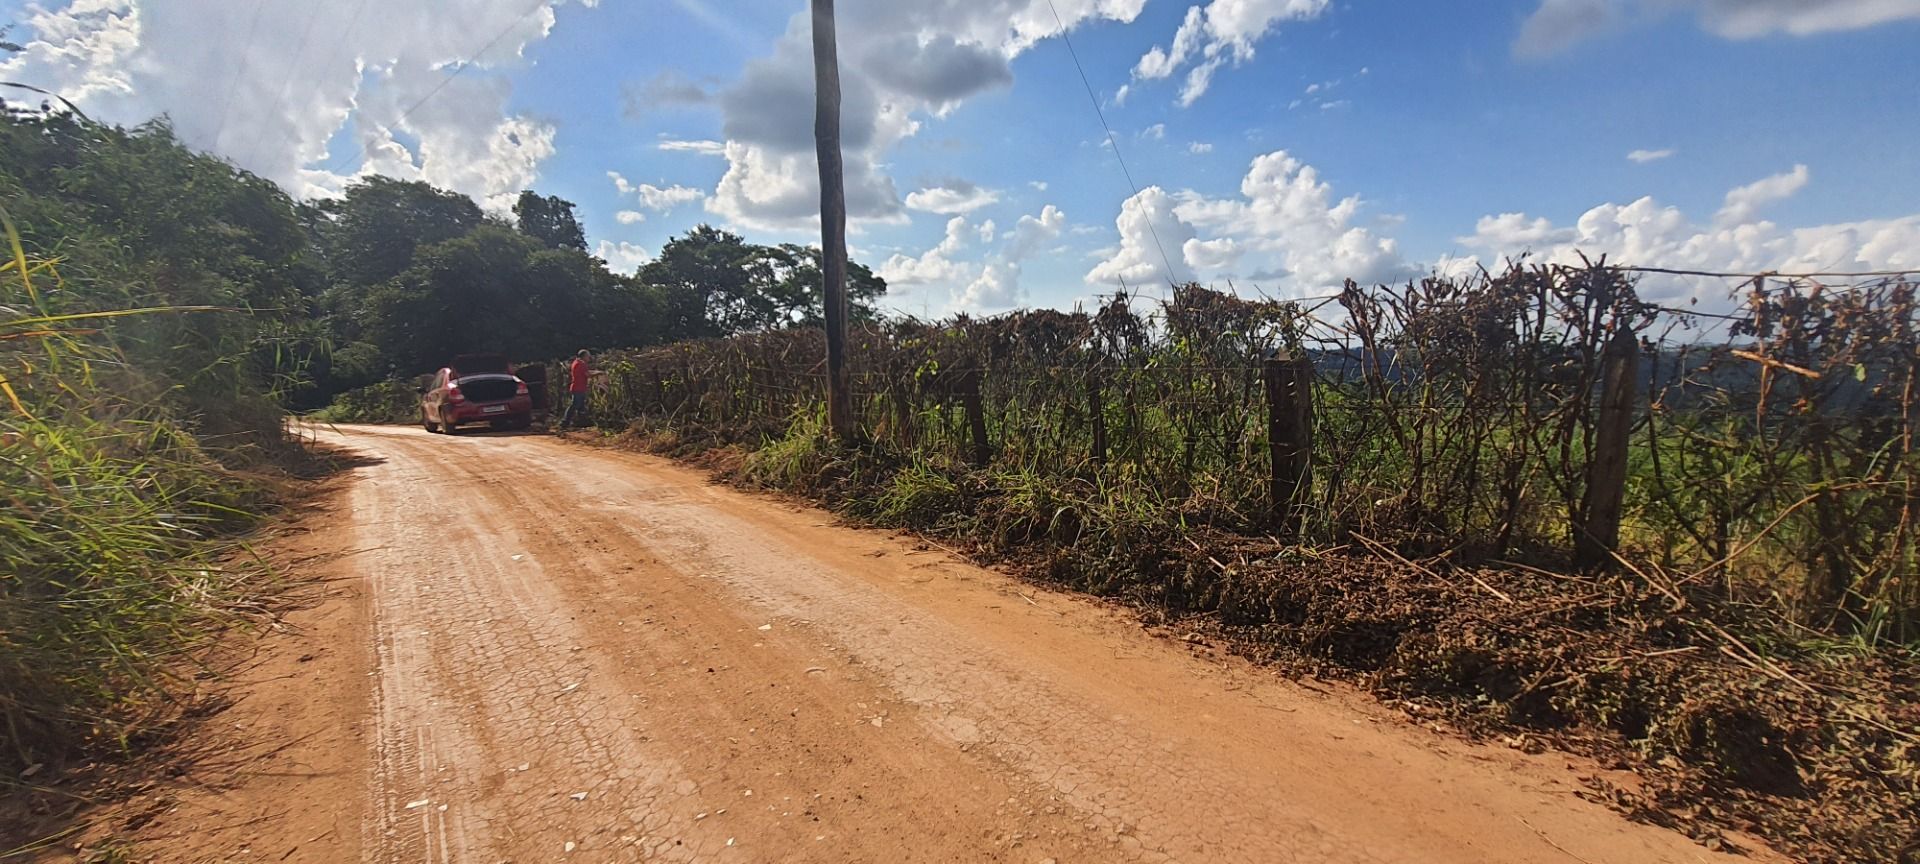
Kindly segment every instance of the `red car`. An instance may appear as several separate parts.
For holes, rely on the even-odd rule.
[[[421,422],[427,431],[454,434],[464,425],[486,423],[496,429],[524,429],[532,424],[533,405],[527,384],[515,375],[505,357],[496,353],[457,356],[451,365],[438,371],[427,386],[421,387]]]

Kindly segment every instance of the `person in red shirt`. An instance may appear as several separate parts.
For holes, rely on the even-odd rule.
[[[590,352],[581,348],[569,365],[568,386],[569,402],[560,420],[560,427],[564,429],[574,425],[584,425],[586,415],[590,373]]]

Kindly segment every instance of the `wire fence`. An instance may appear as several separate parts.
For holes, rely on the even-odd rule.
[[[1366,288],[1352,284],[1313,311],[1298,302],[1247,299],[1190,285],[1157,302],[1119,294],[1093,312],[1026,311],[990,318],[875,321],[849,335],[854,404],[863,436],[934,471],[1010,474],[1133,491],[1185,525],[1334,546],[1362,537],[1409,555],[1564,566],[1595,541],[1596,509],[1616,511],[1603,553],[1742,601],[1775,606],[1804,623],[1903,643],[1920,637],[1920,588],[1915,585],[1915,409],[1920,358],[1912,281],[1888,274],[1830,291],[1815,279],[1729,276],[1726,311],[1695,312],[1642,302],[1631,271],[1609,267],[1516,266],[1504,272]],[[595,402],[603,425],[668,429],[713,444],[759,447],[817,427],[826,392],[824,334],[796,328],[607,355]],[[1278,442],[1282,409],[1268,380],[1276,359],[1312,370],[1300,407],[1305,428]],[[1615,386],[1619,428],[1608,432],[1608,373],[1631,372]],[[1281,479],[1278,465],[1299,455],[1301,473]]]

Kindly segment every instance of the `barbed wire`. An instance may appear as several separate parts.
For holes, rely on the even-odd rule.
[[[1060,30],[1060,34],[1087,93],[1090,102],[1106,135],[1108,143],[1134,196],[1139,197],[1140,190],[1125,162],[1114,134],[1104,115],[1096,95],[1074,49],[1068,29],[1051,0],[1047,2]],[[1149,215],[1145,220],[1150,235],[1166,269],[1167,277],[1171,286],[1175,270],[1153,224],[1153,219]]]
[[[1800,279],[1834,278],[1855,279],[1898,277],[1920,275],[1920,269],[1843,272],[1837,271],[1796,273],[1776,271],[1742,272],[1730,272],[1683,269],[1649,266],[1601,265],[1605,269],[1627,272],[1737,279],[1748,281],[1761,278]]]

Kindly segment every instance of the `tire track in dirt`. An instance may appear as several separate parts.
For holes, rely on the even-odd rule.
[[[627,709],[605,690],[580,686],[602,665],[581,647],[589,642],[551,591],[538,589],[542,566],[522,553],[500,553],[514,538],[514,528],[466,500],[471,484],[493,482],[484,478],[449,478],[399,454],[387,454],[388,464],[373,467],[351,496],[362,547],[382,550],[369,571],[380,665],[374,703],[380,719],[372,794],[374,818],[362,843],[371,860],[386,862],[499,861],[521,851],[546,857],[566,851],[567,826],[599,822],[622,825],[650,860],[697,860],[701,851],[725,842],[696,826],[689,796],[697,790],[668,751],[642,743],[625,723]]]
[[[366,527],[358,544],[383,550],[373,578],[381,665],[377,702],[382,718],[374,809],[383,815],[364,842],[376,861],[546,860],[570,844],[600,860],[1000,860],[1034,836],[1066,836],[1067,817],[1025,804],[1024,793],[945,748],[915,740],[911,725],[882,729],[857,716],[886,697],[871,687],[818,680],[846,663],[806,668],[780,650],[781,636],[760,630],[700,586],[666,580],[573,511],[570,495],[553,493],[550,469],[499,459],[481,474],[449,477],[420,470],[440,457],[438,438],[380,448],[387,460],[354,496],[356,516]],[[632,591],[635,573],[653,590]],[[956,788],[926,785],[935,776]]]
[[[582,860],[937,861],[1699,861],[1719,858],[1674,834],[1627,822],[1570,794],[1569,771],[1554,761],[1458,745],[1255,673],[1237,679],[1079,600],[1021,594],[1013,582],[873,533],[821,526],[824,516],[707,486],[690,472],[647,457],[594,451],[535,437],[432,437],[409,430],[343,428],[339,442],[379,456],[351,496],[377,619],[379,745],[365,849],[370,862],[560,860],[570,842]]]

